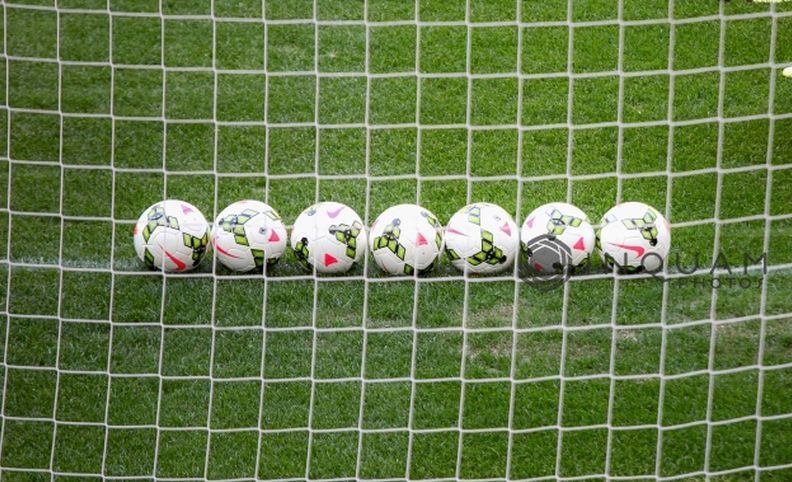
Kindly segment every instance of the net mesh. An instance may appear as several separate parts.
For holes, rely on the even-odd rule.
[[[781,83],[792,16],[785,4],[743,5],[682,1],[652,2],[654,11],[635,18],[635,2],[593,2],[367,1],[357,2],[99,2],[3,3],[3,205],[3,363],[0,473],[4,476],[88,476],[130,479],[481,479],[686,478],[738,474],[756,478],[791,473],[789,388],[792,375],[788,240],[792,210],[789,148],[790,88]],[[194,273],[175,276],[144,271],[133,255],[129,232],[139,211],[159,198],[196,196],[208,218],[242,196],[262,197],[291,220],[310,202],[329,199],[341,192],[369,224],[386,205],[410,200],[443,211],[442,198],[471,203],[490,193],[520,220],[543,199],[559,195],[589,209],[644,195],[663,205],[685,252],[703,248],[706,262],[691,274],[669,266],[667,281],[589,272],[550,291],[523,281],[518,271],[488,278],[465,277],[443,267],[427,278],[406,279],[381,277],[369,256],[350,276],[331,278],[302,273],[290,257],[266,275],[232,275],[211,261]],[[721,285],[735,280],[722,264],[712,272],[709,263],[736,246],[767,256],[768,274],[756,259],[728,292]],[[660,165],[635,167],[636,149],[652,149],[653,140],[633,135],[659,128],[667,131]],[[680,28],[687,46],[713,45],[718,56],[710,66],[676,60]],[[435,146],[460,133],[464,163],[460,169],[439,163]],[[712,155],[712,165],[690,161],[677,145],[693,134],[693,158]],[[400,163],[397,150],[407,132],[410,170],[382,168]],[[759,160],[733,162],[742,144],[762,148]],[[508,145],[483,158],[476,152],[489,136]],[[580,57],[596,64],[604,41],[617,64],[581,65]],[[445,52],[435,46],[463,31],[459,51]],[[657,29],[668,32],[657,45],[638,38]],[[709,189],[701,181],[714,181],[710,203],[688,192]],[[590,112],[603,104],[615,107],[613,120]],[[554,50],[564,52],[563,66],[552,72]],[[475,43],[490,32],[497,36],[485,49]],[[415,51],[404,70],[403,47]],[[613,168],[595,164],[613,154]],[[439,109],[435,82],[444,82]],[[641,115],[660,105],[661,116]],[[715,98],[714,111],[699,106]],[[494,167],[505,156],[507,171]],[[134,27],[154,26],[137,36]]]

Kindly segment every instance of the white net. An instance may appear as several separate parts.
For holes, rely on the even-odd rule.
[[[792,85],[780,72],[792,59],[792,10],[787,4],[673,0],[647,2],[424,0],[414,1],[33,0],[3,4],[2,205],[2,372],[1,479],[79,477],[239,480],[443,479],[725,478],[789,479],[792,459],[790,266]],[[419,202],[445,220],[463,204],[483,200],[500,203],[520,221],[540,203],[563,199],[584,208],[594,220],[616,202],[633,198],[655,205],[674,225],[674,250],[666,281],[594,270],[553,287],[526,282],[520,270],[493,277],[463,277],[444,263],[426,278],[387,278],[379,273],[371,258],[342,278],[302,272],[291,254],[265,275],[233,275],[211,260],[191,274],[171,275],[145,271],[132,252],[130,228],[143,208],[163,198],[184,198],[211,216],[245,196],[265,200],[291,222],[306,205],[326,199],[349,203],[368,224],[386,207],[403,202]]]

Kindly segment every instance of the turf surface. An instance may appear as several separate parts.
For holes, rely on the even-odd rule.
[[[423,478],[516,479],[559,476],[721,476],[727,480],[792,478],[792,302],[792,242],[792,83],[779,73],[792,59],[792,3],[776,5],[776,20],[766,14],[772,7],[739,1],[675,0],[672,10],[677,23],[639,21],[668,18],[668,0],[623,1],[621,43],[617,2],[600,0],[559,1],[470,0],[467,20],[465,0],[315,0],[246,1],[60,0],[58,14],[48,0],[3,5],[3,37],[7,61],[1,63],[0,236],[4,243],[0,268],[2,416],[1,480],[81,476],[236,479]],[[207,259],[193,276],[166,276],[145,272],[132,247],[131,225],[145,207],[165,197],[186,199],[210,216],[240,198],[266,199],[289,222],[316,200],[344,201],[369,221],[391,204],[418,201],[445,221],[471,199],[498,203],[519,218],[543,202],[570,200],[596,220],[618,200],[641,200],[669,213],[674,226],[673,260],[709,267],[717,247],[739,268],[714,294],[708,274],[669,282],[601,276],[575,279],[563,289],[548,290],[508,278],[462,280],[445,261],[426,279],[385,280],[373,266],[355,268],[350,278],[310,278],[289,253],[262,281],[261,276],[233,276]],[[744,251],[758,257],[767,247],[769,275],[740,275]],[[567,17],[577,23],[571,53]]]

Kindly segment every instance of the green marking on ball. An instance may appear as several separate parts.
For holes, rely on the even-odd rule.
[[[310,268],[308,242],[307,238],[303,238],[296,243],[294,249],[295,255],[299,262],[305,266],[306,268]]]
[[[260,213],[258,211],[251,209],[246,209],[239,214],[229,215],[221,219],[218,224],[225,231],[233,234],[236,243],[243,246],[249,246],[249,242],[243,225]]]
[[[384,227],[382,235],[375,237],[373,244],[375,250],[386,248],[395,254],[399,259],[403,261],[406,253],[404,246],[399,243],[398,239],[401,233],[400,226],[400,220],[397,218]]]
[[[160,205],[156,205],[151,208],[147,214],[147,219],[148,221],[142,232],[143,239],[148,242],[151,235],[156,228],[160,226],[172,228],[178,230],[179,226],[178,219],[173,216],[166,216],[164,208]]]
[[[334,234],[335,238],[346,245],[345,254],[350,258],[354,259],[356,255],[357,241],[357,237],[360,233],[362,229],[362,225],[359,221],[354,221],[351,226],[346,224],[332,225],[329,229],[330,233]]]

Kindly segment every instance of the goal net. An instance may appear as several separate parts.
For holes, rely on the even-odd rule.
[[[792,476],[792,81],[781,73],[792,61],[792,2],[683,0],[15,0],[2,2],[0,81],[0,357],[0,480],[47,480],[79,478],[198,480],[484,479],[493,480],[620,478],[785,480]],[[209,258],[193,273],[169,274],[146,270],[132,248],[132,226],[144,208],[163,199],[184,199],[212,218],[234,200],[257,199],[271,204],[289,224],[314,201],[339,201],[355,209],[367,225],[389,206],[417,202],[445,221],[471,201],[496,202],[521,222],[532,209],[550,201],[566,201],[582,208],[595,223],[615,203],[634,199],[654,206],[673,224],[673,246],[663,274],[619,275],[596,267],[565,280],[541,283],[525,278],[519,269],[491,277],[462,276],[444,258],[429,275],[387,278],[369,256],[345,276],[318,276],[302,269],[291,251],[264,274],[234,274]]]

